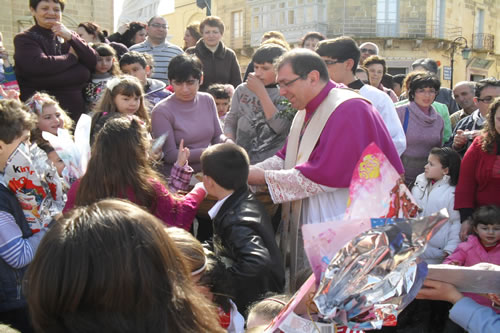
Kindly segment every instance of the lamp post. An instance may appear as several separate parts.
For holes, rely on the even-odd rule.
[[[468,46],[467,41],[468,40],[464,37],[461,36],[456,38],[452,41],[451,48],[451,55],[450,53],[451,59],[451,74],[450,85],[450,89],[453,89],[453,83],[454,63],[454,54],[456,50],[456,48],[460,46],[462,40],[463,41],[465,42],[465,46],[462,50],[462,57],[465,61],[469,58],[471,50]]]

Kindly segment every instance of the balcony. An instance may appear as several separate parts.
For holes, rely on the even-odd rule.
[[[494,37],[496,37],[492,34],[483,33],[479,33],[477,34],[473,34],[472,39],[472,48],[477,51],[494,51]]]
[[[375,38],[384,38],[388,37],[395,38],[404,38],[423,39],[427,38],[438,39],[446,39],[451,40],[461,35],[462,27],[442,23],[438,21],[427,20],[423,19],[404,19],[397,21],[382,21],[375,18],[352,18],[347,19],[343,22],[331,23],[329,30],[333,36],[347,35],[359,38],[364,38],[368,37]]]

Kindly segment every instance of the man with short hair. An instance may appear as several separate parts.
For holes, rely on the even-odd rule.
[[[361,66],[368,57],[373,55],[377,55],[379,54],[379,50],[378,46],[374,43],[370,42],[366,42],[361,44],[359,48],[360,52],[359,65]]]
[[[481,130],[486,122],[486,118],[490,105],[494,99],[500,95],[500,81],[495,78],[488,78],[477,82],[474,100],[478,107],[478,109],[458,122],[447,144],[446,145],[453,148],[455,150],[463,157],[469,147],[476,136],[480,135]]]
[[[276,203],[284,203],[282,209],[285,221],[290,221],[291,255],[291,286],[295,285],[295,271],[305,263],[297,260],[303,256],[303,251],[298,247],[299,225],[317,223],[341,219],[347,206],[349,187],[353,172],[362,153],[369,144],[373,142],[381,149],[399,173],[403,173],[403,166],[389,133],[380,115],[369,102],[352,90],[345,89],[329,79],[328,70],[323,60],[315,53],[307,49],[295,49],[288,52],[279,59],[277,65],[277,81],[281,95],[285,96],[293,108],[298,109],[285,145],[276,155],[252,167],[248,179],[250,185],[267,185],[272,199]],[[285,222],[281,245],[282,251],[287,249],[287,222]]]
[[[340,37],[333,39],[320,41],[317,46],[316,51],[327,64],[330,79],[337,83],[341,83],[346,85],[350,88],[359,91],[360,95],[369,100],[380,114],[390,134],[400,156],[406,149],[406,139],[404,131],[398,116],[393,102],[387,94],[374,87],[364,83],[355,77],[357,67],[360,56],[360,52],[354,40],[349,37]]]
[[[469,115],[474,111],[477,110],[477,106],[474,100],[475,92],[475,82],[469,81],[461,81],[454,86],[453,93],[454,97],[457,103],[462,109],[456,112],[450,116],[450,118],[452,129],[454,129],[458,122],[462,119]]]
[[[154,60],[154,65],[152,77],[154,79],[160,80],[164,82],[168,85],[169,84],[168,77],[168,66],[172,58],[183,53],[182,49],[179,47],[166,41],[168,26],[167,21],[162,16],[155,16],[150,19],[146,28],[148,36],[144,42],[131,46],[129,50],[152,55]]]

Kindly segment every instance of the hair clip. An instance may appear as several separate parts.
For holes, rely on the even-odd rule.
[[[106,88],[110,90],[111,93],[115,87],[121,82],[121,79],[117,77],[114,78],[110,80],[106,83]]]

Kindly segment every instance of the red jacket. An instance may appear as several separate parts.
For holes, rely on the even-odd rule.
[[[490,204],[500,205],[500,173],[498,169],[495,174],[493,168],[495,163],[500,157],[497,153],[496,145],[493,153],[484,152],[481,147],[482,136],[477,136],[467,151],[462,161],[460,171],[459,180],[456,188],[454,209],[457,210],[463,208],[475,208]]]

